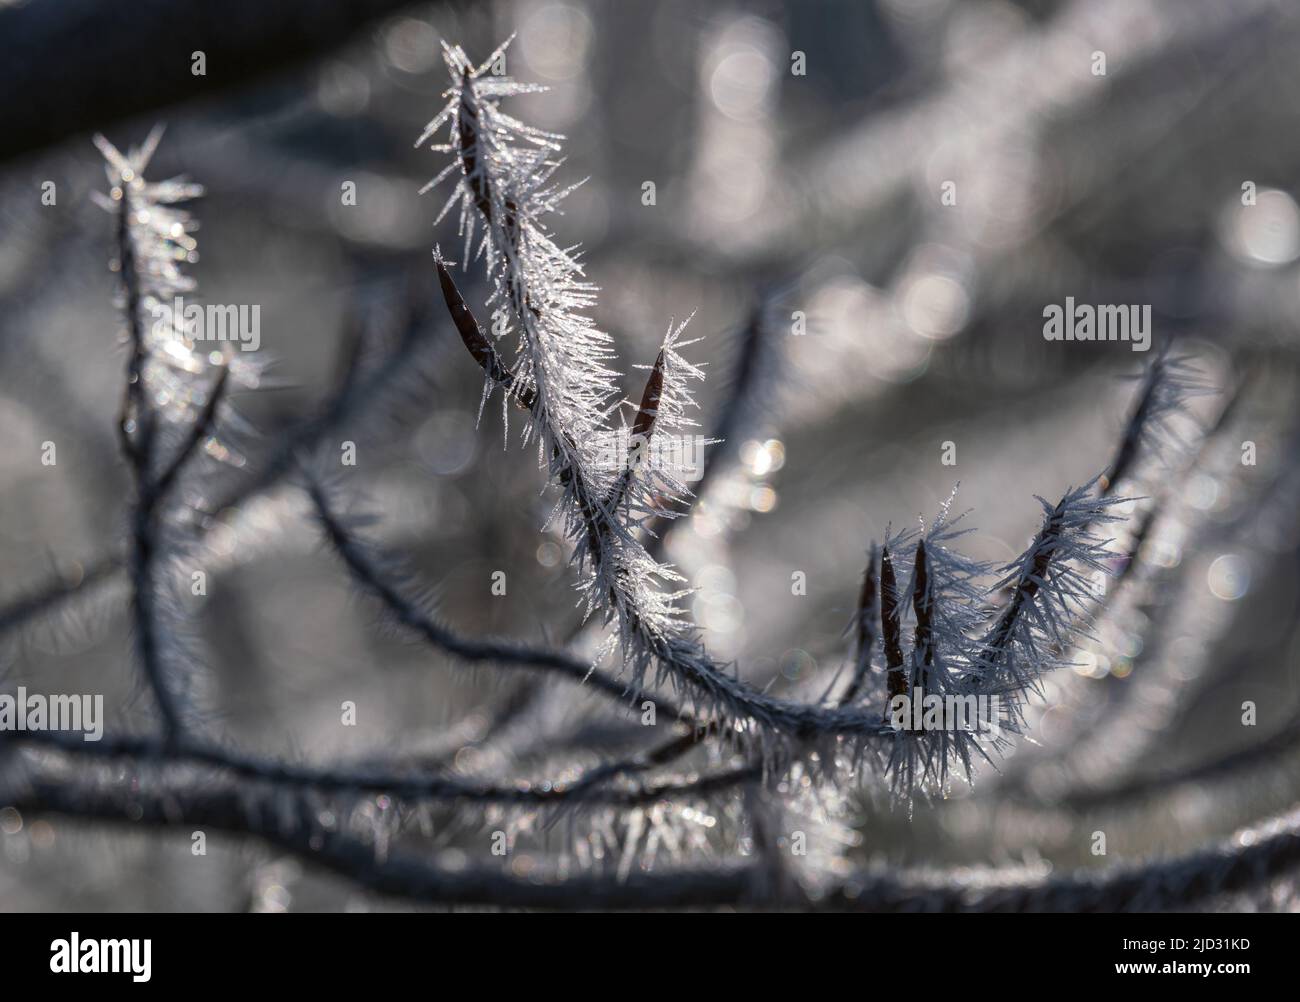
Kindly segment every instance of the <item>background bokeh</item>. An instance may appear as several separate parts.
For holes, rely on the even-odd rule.
[[[868,542],[936,511],[958,481],[975,557],[1009,559],[1037,527],[1038,502],[1103,470],[1125,422],[1144,357],[1123,344],[1045,343],[1042,307],[1063,301],[1151,304],[1156,342],[1191,352],[1220,393],[1196,399],[1192,415],[1209,427],[1239,384],[1238,404],[1204,449],[1189,424],[1184,447],[1146,458],[1135,486],[1162,506],[1137,572],[1071,673],[1050,683],[1034,713],[1034,741],[947,801],[900,810],[873,779],[805,801],[789,793],[790,828],[818,824],[837,848],[807,866],[1074,868],[1187,851],[1293,805],[1300,760],[1291,742],[1237,770],[1202,768],[1292,726],[1297,706],[1297,350],[1300,346],[1300,129],[1295,128],[1300,9],[1282,0],[831,0],[731,3],[505,0],[493,3],[413,5],[362,17],[316,5],[341,36],[216,87],[133,97],[135,113],[90,123],[123,149],[166,121],[151,178],[183,173],[204,185],[196,278],[207,302],[261,305],[261,386],[236,401],[259,434],[219,477],[190,486],[210,592],[185,612],[201,645],[205,727],[240,747],[312,761],[410,756],[481,778],[549,775],[636,746],[636,729],[574,687],[456,666],[384,628],[320,540],[298,487],[279,482],[238,508],[211,508],[329,398],[359,330],[365,371],[381,367],[418,324],[403,391],[368,402],[325,442],[357,441],[360,461],[344,480],[348,496],[376,517],[367,534],[435,589],[442,615],[462,631],[595,647],[579,626],[560,532],[541,527],[552,506],[533,452],[504,439],[498,397],[478,416],[481,379],[436,299],[433,245],[460,257],[454,217],[433,226],[447,192],[417,193],[446,160],[411,144],[441,104],[444,38],[480,59],[513,32],[508,72],[551,89],[511,101],[514,115],[567,136],[564,179],[587,179],[554,222],[561,244],[580,242],[633,397],[669,322],[693,313],[694,357],[708,363],[699,419],[707,433],[733,405],[740,416],[716,478],[665,549],[698,589],[688,602],[710,648],[774,694],[816,699],[852,653],[847,635]],[[71,118],[63,136],[0,161],[0,606],[60,578],[71,583],[125,544],[131,489],[114,430],[125,361],[110,269],[112,221],[89,197],[107,186],[88,132]],[[201,859],[181,834],[146,834],[0,812],[0,908],[265,909],[393,907],[253,843],[215,835]],[[144,731],[153,714],[132,662],[125,581],[110,576],[3,636],[0,687],[106,694],[110,728]],[[479,853],[496,826],[519,829],[516,871],[568,858],[586,834],[524,818],[442,809],[396,820],[364,819],[385,837],[421,839],[439,852]],[[204,34],[139,32],[151,47],[108,67],[75,59],[94,39],[54,30],[77,4],[0,4],[0,53],[72,39],[46,56],[77,74],[131,75],[150,61],[188,65]],[[671,811],[647,824],[605,818],[602,840],[652,866],[700,852],[713,859],[747,851],[742,839],[647,837],[692,826]],[[1294,908],[1286,880],[1228,906]],[[339,726],[341,701],[359,703],[359,726]],[[482,276],[471,266],[463,290],[481,304]],[[238,2],[252,46],[258,5]],[[492,571],[508,572],[507,595],[489,594]],[[1108,833],[1107,858],[1090,854],[1095,830]],[[42,442],[57,442],[57,466],[40,465]],[[1258,705],[1258,725],[1241,726],[1244,700]],[[523,699],[526,712],[502,724],[502,707]],[[44,180],[57,183],[57,205],[41,205]],[[1239,462],[1246,440],[1257,444],[1256,466]],[[806,574],[807,595],[791,595],[793,572]],[[356,182],[357,205],[340,202],[345,181]]]

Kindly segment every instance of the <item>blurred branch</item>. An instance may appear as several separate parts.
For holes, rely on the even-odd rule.
[[[381,763],[357,767],[300,765],[226,750],[200,740],[184,738],[169,742],[150,737],[108,736],[97,742],[85,742],[82,735],[63,732],[32,731],[9,735],[11,744],[54,750],[90,761],[129,761],[137,770],[143,766],[206,766],[241,778],[322,793],[389,795],[411,804],[429,801],[491,803],[530,807],[586,805],[630,807],[659,801],[667,797],[700,796],[717,789],[731,789],[742,781],[758,779],[761,773],[757,767],[728,768],[711,773],[641,784],[632,788],[613,788],[603,785],[620,777],[630,777],[667,763],[696,742],[678,738],[654,751],[592,767],[569,781],[516,782],[495,786],[451,775],[420,775],[416,772],[397,771]]]
[[[430,903],[566,909],[634,909],[736,905],[884,911],[1100,911],[1185,908],[1215,895],[1254,889],[1300,865],[1300,817],[1294,814],[1264,821],[1222,845],[1170,859],[1143,862],[1098,873],[1049,878],[945,872],[906,878],[873,870],[859,873],[832,887],[817,904],[769,880],[766,863],[649,873],[634,870],[625,877],[595,873],[544,882],[511,876],[506,869],[444,868],[435,860],[394,853],[380,855],[370,843],[319,823],[318,809],[300,792],[275,788],[261,792],[235,787],[197,790],[188,784],[170,784],[158,792],[134,783],[111,787],[27,779],[7,802],[23,813],[56,814],[88,820],[127,822],[133,827],[209,827],[238,834],[251,834],[306,861],[345,876],[375,893]],[[760,889],[783,897],[759,898]]]
[[[654,699],[658,710],[675,719],[683,718],[685,713],[663,697],[643,692],[598,669],[593,665],[563,651],[504,641],[470,639],[459,636],[442,624],[415,599],[409,596],[400,570],[382,566],[382,557],[370,551],[360,538],[336,513],[325,489],[312,479],[307,487],[319,522],[329,543],[359,586],[379,601],[398,623],[415,633],[431,645],[455,657],[472,663],[485,662],[557,672],[615,698],[625,706],[644,695]]]
[[[1259,742],[1196,765],[1136,778],[1114,787],[1099,789],[1078,789],[1071,791],[1063,798],[1053,798],[1050,806],[1060,805],[1078,811],[1119,806],[1170,793],[1194,783],[1226,779],[1232,777],[1244,778],[1242,774],[1254,767],[1280,765],[1300,746],[1300,712],[1295,712],[1280,730]]]
[[[254,0],[134,0],[128,13],[121,6],[89,0],[37,0],[0,9],[0,92],[22,99],[6,101],[0,116],[0,160],[38,149],[90,128],[104,129],[120,119],[197,96],[240,87],[342,44],[369,22],[406,6],[410,0],[280,0],[269,4]],[[203,52],[206,72],[196,76],[192,71],[192,52]]]

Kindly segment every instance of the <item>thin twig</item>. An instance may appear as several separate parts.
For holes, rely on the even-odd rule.
[[[557,672],[615,698],[624,706],[644,694],[655,701],[657,710],[674,719],[686,719],[684,712],[663,696],[637,693],[634,688],[565,652],[502,641],[479,640],[462,637],[446,627],[404,595],[400,586],[383,573],[360,540],[346,528],[335,513],[324,488],[314,479],[308,479],[308,492],[319,520],[331,545],[359,584],[383,605],[397,621],[437,648],[457,658],[474,663],[494,663]]]
[[[695,744],[677,738],[652,751],[592,767],[572,779],[490,785],[446,774],[422,775],[381,765],[363,768],[342,765],[306,766],[240,753],[185,736],[171,742],[143,736],[105,736],[96,742],[86,742],[80,733],[29,731],[5,735],[10,744],[53,750],[85,760],[130,760],[136,767],[185,765],[210,767],[243,778],[324,793],[384,794],[412,803],[439,801],[542,807],[552,805],[637,806],[669,798],[696,796],[756,774],[755,767],[728,769],[687,778],[676,778],[629,788],[617,788],[604,785],[617,778],[633,776],[670,763]]]
[[[874,543],[869,550],[855,621],[855,632],[857,661],[854,674],[839,701],[840,705],[846,705],[852,702],[860,693],[870,671],[875,642],[875,623],[878,615],[877,606],[877,586],[876,575],[877,551]]]

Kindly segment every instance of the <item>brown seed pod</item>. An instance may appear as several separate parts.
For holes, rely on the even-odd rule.
[[[536,404],[536,391],[517,378],[504,364],[499,354],[470,311],[441,258],[437,258],[435,262],[438,270],[440,285],[452,319],[466,347],[485,372],[525,409],[532,411]]]

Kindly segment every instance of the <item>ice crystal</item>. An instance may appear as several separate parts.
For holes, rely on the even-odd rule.
[[[104,159],[109,193],[93,192],[94,201],[117,218],[115,270],[121,280],[121,296],[131,357],[121,426],[146,468],[155,468],[196,424],[204,425],[204,412],[217,404],[214,395],[238,386],[257,387],[261,381],[263,364],[231,349],[229,340],[205,341],[206,332],[186,315],[197,308],[195,279],[184,270],[199,260],[195,233],[199,224],[190,211],[180,205],[203,195],[203,187],[180,176],[154,183],[144,176],[163,134],[161,125],[151,131],[144,143],[123,153],[101,134],[93,138]],[[203,443],[203,453],[223,465],[243,466],[246,457],[236,442],[255,433],[223,400],[221,438],[209,433]]]
[[[123,154],[101,134],[93,138],[104,158],[110,194],[96,193],[96,202],[120,218],[117,267],[123,279],[131,338],[140,340],[142,355],[139,375],[147,396],[146,405],[174,424],[188,424],[205,402],[211,362],[188,335],[184,321],[174,310],[177,298],[195,291],[195,281],[183,268],[199,259],[194,233],[198,225],[189,211],[177,205],[203,195],[203,188],[180,177],[158,182],[147,181],[144,174],[162,136],[161,126],[153,130],[143,144]],[[131,414],[128,418],[137,426],[142,415]]]
[[[969,558],[956,547],[959,540],[974,530],[960,525],[966,514],[950,517],[951,496],[928,528],[888,535],[880,552],[879,629],[875,629],[875,580],[869,569],[864,595],[871,598],[857,614],[860,637],[867,647],[858,653],[857,671],[846,702],[873,701],[869,682],[874,664],[882,665],[887,682],[880,713],[894,733],[883,764],[895,793],[908,802],[919,792],[943,795],[952,772],[972,779],[981,760],[991,764],[1023,728],[1025,699],[1038,689],[1043,675],[1067,664],[1074,637],[1087,630],[1096,573],[1107,573],[1113,554],[1092,527],[1120,520],[1114,509],[1132,499],[1100,496],[1096,480],[1069,491],[1055,504],[1039,499],[1044,511],[1043,525],[1024,552],[1003,567]],[[933,696],[966,715],[960,722],[945,716],[938,726],[913,726],[912,704]]]
[[[527,399],[530,418],[524,437],[537,443],[543,465],[562,493],[553,514],[574,544],[573,562],[583,571],[578,588],[585,611],[613,623],[636,685],[640,685],[654,658],[670,657],[670,649],[686,642],[691,628],[677,602],[687,593],[682,576],[648,554],[637,528],[689,493],[681,476],[667,464],[636,462],[610,443],[653,435],[660,441],[694,427],[688,412],[696,406],[690,387],[704,373],[680,354],[685,323],[670,325],[651,374],[657,390],[629,435],[620,436],[609,425],[621,402],[612,339],[588,317],[598,291],[586,278],[576,250],[559,247],[544,220],[574,188],[553,184],[561,137],[528,126],[500,110],[500,99],[542,89],[489,73],[509,42],[476,67],[459,47],[443,45],[451,80],[444,105],[416,142],[423,145],[445,128],[449,140],[429,147],[454,158],[425,190],[456,174],[455,185],[442,215],[457,206],[466,254],[482,258],[492,289],[488,307],[505,310],[509,328],[518,338],[508,380],[516,399]],[[486,365],[489,379],[502,379]]]

